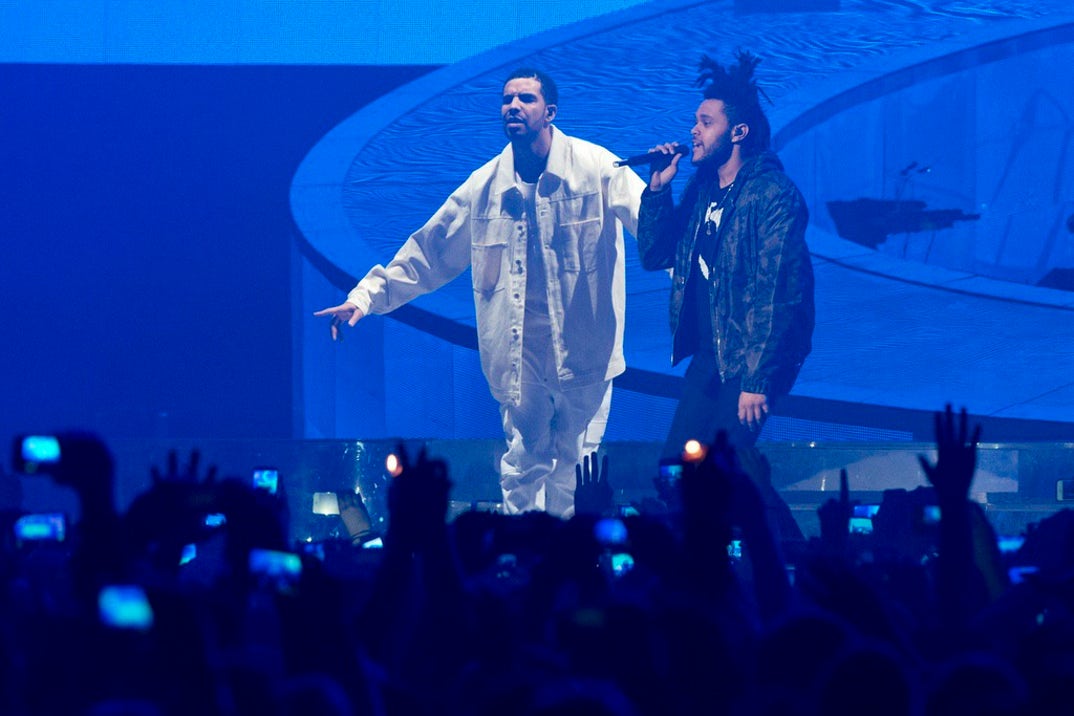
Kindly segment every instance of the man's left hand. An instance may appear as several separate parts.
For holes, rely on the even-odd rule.
[[[759,430],[767,416],[769,408],[766,395],[742,391],[739,396],[738,411],[739,422],[753,430]]]

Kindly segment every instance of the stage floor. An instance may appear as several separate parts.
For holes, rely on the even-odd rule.
[[[276,466],[288,501],[293,541],[326,539],[339,531],[339,518],[313,514],[313,495],[317,492],[360,490],[375,521],[387,520],[385,457],[395,449],[397,441],[294,440],[290,441],[146,441],[116,441],[110,445],[117,464],[116,503],[121,510],[150,485],[150,466],[165,467],[169,450],[176,450],[183,463],[194,448],[200,450],[203,466],[216,465],[219,477],[247,477],[255,466]],[[838,496],[839,471],[847,468],[852,499],[863,504],[879,503],[885,489],[911,490],[926,485],[917,458],[920,453],[935,458],[930,443],[792,443],[759,443],[759,447],[773,467],[773,485],[788,504],[806,537],[819,534],[815,511],[824,501]],[[970,496],[982,505],[999,534],[1018,534],[1031,524],[1069,505],[1056,499],[1056,480],[1074,478],[1074,443],[992,443],[979,446],[978,469]],[[425,445],[430,456],[447,461],[453,486],[451,495],[453,515],[468,509],[493,509],[500,500],[497,467],[504,443],[498,440],[404,440],[411,456]],[[622,505],[639,504],[647,497],[656,497],[653,484],[660,447],[658,443],[612,442],[604,444],[616,503]],[[53,486],[46,477],[20,477],[21,508],[29,512],[62,511],[76,517],[77,507],[70,492]]]

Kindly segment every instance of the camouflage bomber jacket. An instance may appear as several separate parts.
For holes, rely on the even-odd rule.
[[[724,206],[711,280],[714,347],[722,381],[741,377],[741,390],[770,396],[788,394],[811,347],[814,318],[813,271],[804,235],[809,215],[803,198],[774,153],[766,152],[747,159],[735,179]],[[686,285],[699,229],[702,225],[715,178],[705,180],[700,170],[686,186],[681,203],[675,207],[671,190],[643,193],[637,238],[643,268],[650,270],[671,269],[670,322],[673,336],[678,336]],[[672,357],[673,365],[687,357],[676,339]]]

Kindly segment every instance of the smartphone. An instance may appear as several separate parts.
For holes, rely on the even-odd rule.
[[[313,541],[311,537],[310,541],[300,542],[299,549],[303,554],[322,562],[325,561],[325,543],[322,541]]]
[[[266,578],[279,584],[291,584],[297,581],[302,571],[302,564],[299,555],[289,552],[256,548],[249,551],[248,565],[250,572],[255,575]]]
[[[1074,479],[1064,479],[1056,481],[1056,501],[1074,501]]]
[[[853,534],[871,534],[873,531],[873,520],[879,509],[879,504],[857,504],[852,506],[852,512],[849,523],[849,532]]]
[[[598,543],[605,546],[620,545],[626,543],[628,535],[626,525],[621,519],[615,518],[599,519],[594,526],[594,535]]]
[[[274,468],[264,467],[259,467],[253,469],[252,476],[252,484],[255,489],[264,490],[274,495],[277,494],[278,484],[278,470]]]
[[[340,513],[337,494],[334,492],[313,492],[312,513],[320,515],[339,515]]]
[[[144,591],[139,585],[109,585],[102,588],[98,595],[98,612],[101,623],[112,628],[146,631],[152,627],[154,619],[153,611]]]
[[[659,474],[661,478],[672,484],[676,483],[681,479],[683,472],[683,464],[679,461],[662,461],[659,466]]]
[[[1039,572],[1038,566],[1015,566],[1008,569],[1008,576],[1011,583],[1016,585],[1023,583]]]
[[[227,522],[225,513],[210,513],[205,516],[204,521],[204,526],[214,528],[224,526]]]
[[[47,472],[60,463],[61,453],[60,443],[57,437],[46,435],[24,435],[16,438],[13,447],[13,469],[18,473],[30,475]]]
[[[997,537],[997,544],[999,551],[1003,554],[1011,554],[1017,552],[1024,545],[1025,539],[1025,535],[1002,535]]]
[[[633,569],[635,564],[634,559],[631,554],[623,552],[617,552],[610,555],[610,565],[612,573],[615,577],[621,577]]]
[[[189,543],[183,546],[179,562],[180,566],[190,563],[197,557],[197,546],[193,543]]]
[[[66,534],[66,523],[65,516],[61,513],[26,514],[18,518],[14,524],[14,536],[18,542],[63,542]]]

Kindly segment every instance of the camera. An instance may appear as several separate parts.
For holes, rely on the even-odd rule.
[[[30,475],[41,473],[47,473],[60,464],[61,454],[61,448],[59,440],[56,436],[46,435],[24,435],[16,437],[13,447],[13,468],[15,472]]]
[[[255,489],[263,490],[273,495],[277,494],[279,474],[277,469],[266,467],[258,467],[253,469],[252,476],[252,484]]]

